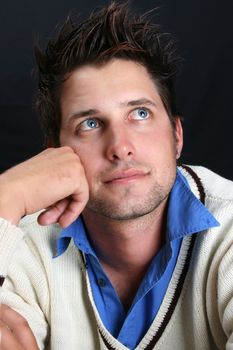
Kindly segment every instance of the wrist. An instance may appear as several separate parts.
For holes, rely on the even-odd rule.
[[[20,202],[17,198],[17,195],[15,195],[12,187],[10,183],[7,186],[0,181],[0,217],[8,221],[13,224],[17,225],[24,214],[21,210],[20,206]]]

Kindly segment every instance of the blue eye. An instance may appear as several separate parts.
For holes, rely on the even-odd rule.
[[[94,119],[89,119],[85,120],[81,123],[79,128],[83,131],[87,131],[93,129],[95,129],[99,127],[99,123],[98,120]]]
[[[135,110],[132,112],[132,116],[133,118],[131,119],[142,120],[147,119],[149,116],[149,111],[145,108],[139,108]]]

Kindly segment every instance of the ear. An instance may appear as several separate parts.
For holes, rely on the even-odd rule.
[[[176,150],[176,159],[179,159],[183,146],[183,130],[181,120],[182,119],[178,116],[176,116],[175,125],[175,132]]]

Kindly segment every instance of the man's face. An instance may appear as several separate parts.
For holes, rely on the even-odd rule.
[[[84,167],[89,186],[90,198],[85,210],[96,214],[118,220],[132,219],[153,212],[165,202],[174,182],[176,171],[176,162],[182,147],[182,129],[178,118],[176,122],[176,130],[173,129],[170,121],[154,83],[143,66],[133,61],[115,59],[101,67],[87,65],[77,69],[63,84],[61,96],[61,105],[62,119],[60,137],[60,144],[72,147],[79,156]]]

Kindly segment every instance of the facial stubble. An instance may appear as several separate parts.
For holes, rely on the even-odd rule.
[[[147,215],[155,211],[160,205],[166,201],[168,197],[172,187],[175,180],[175,173],[172,175],[170,171],[170,175],[171,176],[167,177],[167,182],[162,185],[156,181],[141,195],[133,193],[138,191],[134,187],[135,185],[124,188],[119,190],[120,192],[118,196],[117,201],[111,194],[105,195],[101,194],[101,190],[94,195],[90,193],[89,202],[88,200],[87,208],[92,211],[96,213],[112,220],[123,221],[136,219]],[[140,187],[140,179],[138,185]]]

